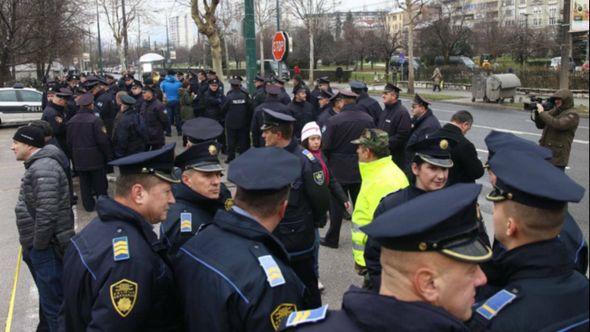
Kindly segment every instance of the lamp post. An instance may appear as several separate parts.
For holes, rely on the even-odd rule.
[[[98,55],[98,62],[99,70],[102,74],[103,72],[102,49],[101,42],[100,23],[99,9],[98,5],[98,1],[96,1],[96,7],[97,23],[97,27]]]

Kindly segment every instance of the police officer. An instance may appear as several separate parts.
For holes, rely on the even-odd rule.
[[[218,209],[224,209],[226,197],[222,197],[221,180],[223,168],[220,164],[217,155],[219,146],[213,140],[193,145],[176,157],[174,165],[182,170],[181,181],[174,190],[176,203],[171,206],[165,222],[160,225],[160,239],[168,246],[170,255],[175,255],[180,247],[197,232],[201,225],[210,223]]]
[[[256,75],[254,80],[255,90],[252,96],[252,109],[254,110],[258,106],[264,102],[266,98],[266,82],[265,78],[259,75]]]
[[[407,142],[407,146],[413,145],[413,144],[422,139],[427,135],[433,133],[441,128],[440,122],[433,113],[429,106],[430,102],[426,100],[416,93],[411,107],[412,115],[412,127],[409,138]],[[412,161],[412,155],[411,151],[406,150],[406,167],[409,167],[408,163]]]
[[[276,86],[271,84],[266,87],[266,97],[265,102],[256,107],[253,112],[250,130],[251,130],[252,144],[255,147],[261,147],[265,146],[265,142],[262,136],[262,132],[261,128],[263,124],[263,109],[265,108],[280,112],[287,114],[289,113],[287,106],[280,101],[279,96],[281,92],[280,88]]]
[[[90,330],[113,331],[181,331],[181,321],[175,296],[176,292],[170,267],[166,262],[166,250],[153,231],[153,225],[164,220],[169,206],[175,202],[170,189],[170,183],[177,182],[170,176],[174,155],[174,143],[158,150],[139,153],[111,162],[111,166],[118,166],[121,174],[117,179],[115,198],[101,197],[97,204],[98,217],[94,218],[74,239],[65,256],[64,292],[63,325],[65,331],[86,331]]]
[[[409,147],[413,153],[413,157],[411,165],[412,176],[410,179],[410,186],[398,191],[392,193],[386,196],[381,200],[374,213],[374,219],[388,211],[426,193],[443,189],[447,184],[449,170],[453,167],[453,163],[450,152],[452,141],[445,138],[426,138]],[[381,285],[381,281],[382,267],[380,261],[381,250],[380,246],[373,238],[369,237],[365,246],[364,257],[369,281],[366,288],[378,291]]]
[[[473,325],[492,331],[536,331],[544,329],[553,330],[588,330],[589,290],[588,278],[573,270],[569,254],[558,236],[563,225],[567,202],[580,202],[585,190],[557,168],[536,154],[505,149],[496,152],[489,162],[489,166],[496,179],[494,189],[486,198],[494,203],[493,217],[495,238],[505,249],[483,267],[490,284],[479,291]]]
[[[243,90],[239,79],[234,78],[229,80],[231,88],[227,95],[221,111],[225,114],[225,129],[227,137],[227,158],[225,162],[228,163],[235,159],[236,153],[244,153],[250,146],[250,120],[252,116],[251,101],[248,93]]]
[[[300,86],[293,90],[295,91],[293,99],[288,106],[290,113],[296,120],[294,128],[294,134],[297,139],[300,140],[301,132],[305,124],[314,121],[314,113],[312,104],[307,101],[308,95],[308,90],[306,86]]]
[[[273,331],[278,329],[281,321],[292,312],[302,307],[303,286],[294,272],[289,266],[289,257],[282,244],[271,233],[277,228],[287,208],[290,185],[300,177],[301,168],[297,157],[282,149],[274,148],[250,149],[229,164],[228,180],[236,184],[235,205],[228,211],[218,210],[211,224],[205,226],[182,247],[174,261],[175,276],[182,299],[186,331]]]
[[[186,138],[186,142],[185,147],[187,148],[195,144],[211,140],[216,140],[219,136],[223,134],[223,127],[216,121],[208,118],[202,117],[198,117],[185,121],[182,127],[183,138]]]
[[[314,107],[314,115],[316,119],[319,114],[320,107],[318,97],[322,91],[327,92],[334,95],[335,93],[330,86],[330,79],[326,76],[322,76],[316,80],[316,85],[314,89],[310,95],[310,101]]]
[[[156,98],[154,92],[153,88],[145,87],[143,94],[143,98],[144,102],[140,104],[140,113],[144,118],[148,134],[148,148],[151,150],[156,150],[165,145],[165,139],[164,132],[170,125],[169,119],[165,105]]]
[[[462,110],[453,114],[449,123],[445,124],[437,133],[442,133],[453,138],[457,143],[451,150],[451,154],[454,164],[453,168],[450,170],[448,183],[451,185],[457,183],[473,183],[478,179],[482,177],[484,173],[484,169],[482,163],[479,158],[474,144],[465,137],[467,133],[472,128],[473,122],[473,116],[468,111]]]
[[[295,75],[293,78],[293,88],[292,93],[295,98],[296,93],[301,89],[305,90],[306,94],[306,101],[310,103],[311,94],[310,96],[310,91],[302,77],[299,75]]]
[[[350,195],[351,201],[355,204],[357,196],[360,190],[361,180],[358,163],[357,148],[351,141],[359,138],[365,129],[375,127],[373,119],[355,104],[357,95],[349,90],[340,90],[334,97],[335,109],[341,109],[340,113],[332,117],[327,121],[326,128],[323,139],[324,152],[328,160],[328,166],[333,172],[335,178],[342,186],[346,194]],[[344,209],[340,205],[333,206],[330,212],[330,226],[325,236],[320,243],[324,246],[334,248],[338,248],[342,218],[344,214]]]
[[[274,77],[273,80],[273,84],[279,87],[280,90],[279,99],[284,105],[288,105],[291,101],[291,99],[287,92],[285,88],[285,85],[286,81],[278,77]]]
[[[510,133],[491,131],[485,138],[486,145],[489,152],[488,156],[488,160],[492,158],[497,151],[506,150],[517,151],[521,153],[528,153],[536,155],[547,161],[551,161],[553,157],[552,151],[547,148],[538,145],[531,141],[519,137]],[[560,233],[559,238],[564,244],[575,267],[580,273],[585,274],[588,268],[588,245],[580,228],[569,212],[566,212],[564,224]],[[489,161],[485,163],[488,169],[489,177],[491,184],[495,185],[497,179],[494,173],[489,168]],[[496,241],[494,241],[493,249],[496,255],[501,251],[505,251],[505,248]]]
[[[293,127],[295,120],[292,116],[268,109],[263,109],[264,123],[261,129],[267,146],[281,147],[299,158],[299,166],[302,170],[302,174],[292,183],[289,199],[289,203],[283,219],[274,232],[275,236],[282,242],[289,254],[292,267],[309,291],[306,306],[312,308],[321,305],[321,297],[318,287],[318,282],[314,267],[315,229],[314,220],[320,220],[329,207],[330,191],[320,161],[316,159],[310,151],[303,149],[293,137]]]
[[[225,98],[221,90],[219,89],[220,85],[220,81],[216,79],[208,80],[208,90],[206,90],[200,99],[200,110],[199,115],[205,117],[213,119],[222,124],[224,120],[222,110]]]
[[[307,331],[470,331],[463,322],[472,317],[472,308],[476,288],[486,283],[486,277],[477,264],[490,259],[492,254],[490,248],[480,240],[474,229],[478,221],[476,203],[482,185],[470,184],[460,184],[442,190],[425,194],[385,213],[361,230],[378,241],[382,248],[381,257],[383,264],[383,283],[378,293],[359,289],[353,286],[344,294],[342,310],[327,313],[325,307],[316,311],[292,313],[284,322],[284,327]],[[319,319],[318,324],[307,324]]]
[[[145,123],[136,106],[136,101],[134,98],[124,94],[121,98],[122,105],[120,110],[121,114],[115,123],[112,138],[113,154],[115,158],[120,158],[146,150],[148,140],[147,133],[147,129]]]
[[[331,117],[337,114],[333,108],[332,99],[333,95],[327,91],[321,91],[317,97],[317,101],[319,104],[319,114],[316,121],[322,132],[325,132],[327,120]]]
[[[411,129],[411,119],[408,110],[404,107],[399,99],[400,88],[391,83],[387,83],[384,89],[382,96],[385,107],[378,120],[377,128],[383,130],[389,134],[389,148],[394,162],[401,168],[405,167],[405,148]]]
[[[77,103],[80,107],[79,112],[67,123],[67,146],[72,155],[72,162],[80,180],[80,187],[82,202],[86,211],[94,211],[95,205],[94,195],[98,196],[107,195],[107,189],[108,185],[106,175],[106,163],[112,159],[110,142],[103,123],[101,119],[95,115],[93,97],[89,92],[77,98]]]
[[[130,96],[136,99],[136,103],[139,107],[143,102],[144,100],[143,97],[143,85],[140,81],[136,80],[135,79],[131,86],[131,92]]]
[[[89,87],[95,99],[95,111],[99,114],[104,123],[109,137],[112,137],[114,120],[118,112],[113,94],[108,92],[108,85],[105,79],[94,76],[89,76],[87,79],[86,86]]]
[[[43,111],[41,119],[48,122],[51,125],[54,136],[58,142],[61,149],[68,154],[66,142],[66,114],[67,98],[72,97],[72,91],[68,88],[61,88],[56,91],[49,91],[48,93],[49,99],[47,104]]]
[[[366,84],[362,82],[353,80],[349,84],[352,91],[358,95],[356,102],[359,107],[373,118],[375,125],[379,122],[379,119],[383,110],[377,101],[372,98],[368,93],[368,88]]]

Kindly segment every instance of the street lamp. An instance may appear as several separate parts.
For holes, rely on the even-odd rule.
[[[525,45],[523,57],[523,64],[522,62],[523,69],[523,73],[526,72],[526,61],[528,58],[528,36],[529,32],[528,23],[528,17],[532,14],[525,12],[520,13],[521,15],[525,17],[525,30],[524,45]]]

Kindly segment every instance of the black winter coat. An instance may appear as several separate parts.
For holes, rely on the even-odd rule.
[[[401,101],[399,99],[395,104],[389,105],[385,105],[385,108],[380,117],[378,123],[377,128],[381,129],[389,134],[389,148],[394,162],[403,169],[405,163],[404,159],[405,155],[405,147],[411,131],[411,118],[407,109],[403,106]]]
[[[328,104],[321,108],[320,107],[320,112],[316,119],[316,122],[320,128],[323,134],[325,132],[328,119],[337,114],[333,109],[331,104]]]
[[[199,98],[199,115],[205,117],[213,119],[221,123],[224,121],[224,116],[223,112],[222,107],[225,101],[225,98],[220,88],[215,93],[209,89]]]
[[[375,124],[376,126],[379,121],[382,111],[380,104],[367,93],[363,91],[357,99],[357,105],[364,111],[373,118]]]
[[[241,89],[231,89],[226,96],[222,109],[222,113],[225,114],[225,127],[228,129],[234,129],[249,128],[252,116],[251,101],[249,95]]]
[[[110,90],[105,92],[101,92],[95,96],[95,111],[99,113],[107,131],[107,136],[112,137],[113,126],[115,117],[118,112],[118,109],[115,100],[115,96]]]
[[[301,131],[306,123],[314,121],[313,111],[313,107],[310,103],[306,101],[300,102],[292,101],[288,106],[290,113],[295,117],[296,121],[294,126],[294,130],[293,135],[299,140],[301,136]]]
[[[113,134],[113,139],[112,141],[114,158],[119,158],[136,153],[145,151],[148,143],[148,137],[145,128],[141,128],[140,124],[143,120],[138,110],[134,107],[125,111],[116,122]]]
[[[67,150],[66,137],[66,120],[67,116],[65,107],[57,105],[52,102],[48,102],[46,106],[43,111],[41,119],[47,122],[51,125],[54,136],[58,142],[60,146],[66,153],[66,154],[70,155],[70,151]]]
[[[71,154],[74,170],[79,171],[90,171],[105,168],[108,161],[112,160],[112,155],[110,141],[106,133],[106,130],[102,121],[92,110],[86,109],[80,109],[76,115],[67,123],[67,145]]]
[[[169,120],[165,106],[165,105],[155,98],[150,101],[145,100],[141,105],[140,113],[144,118],[148,133],[148,144],[157,146],[166,144],[165,143],[164,129],[169,125]]]
[[[440,122],[433,113],[431,109],[428,109],[426,113],[419,118],[412,118],[412,128],[406,147],[411,145],[422,139],[427,135],[433,133],[441,128]],[[406,162],[405,169],[407,171],[412,160],[413,155],[411,151],[406,148],[406,152],[405,161]]]
[[[286,105],[282,104],[277,96],[267,95],[266,101],[255,108],[253,114],[251,124],[251,133],[253,145],[255,147],[265,147],[265,142],[262,136],[262,132],[261,128],[263,124],[263,113],[262,109],[267,108],[272,110],[289,114],[289,110]]]
[[[448,123],[441,128],[439,132],[453,139],[458,143],[451,149],[451,155],[453,162],[453,167],[449,170],[449,174],[447,184],[449,186],[458,183],[473,183],[484,175],[484,169],[482,163],[478,157],[475,146],[464,136],[458,127],[450,123]]]

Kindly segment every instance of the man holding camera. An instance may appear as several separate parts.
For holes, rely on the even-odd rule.
[[[568,164],[572,145],[579,122],[579,116],[573,108],[574,104],[573,96],[571,91],[566,89],[560,89],[553,94],[549,100],[554,106],[549,110],[545,110],[542,104],[538,102],[534,118],[537,129],[544,129],[539,143],[541,146],[549,148],[553,153],[553,158],[550,162],[563,171]]]

